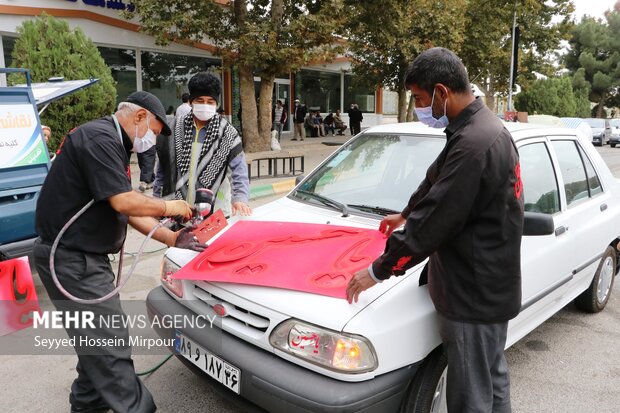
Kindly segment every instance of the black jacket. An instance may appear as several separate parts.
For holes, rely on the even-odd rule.
[[[351,124],[353,124],[357,125],[361,123],[363,119],[363,115],[361,111],[357,108],[356,108],[349,110],[349,119]]]
[[[295,123],[303,123],[305,119],[307,113],[307,109],[305,105],[298,105],[300,106],[295,106],[294,111],[294,119],[293,119]]]
[[[394,232],[388,240],[384,254],[372,264],[374,276],[383,280],[392,275],[402,275],[407,269],[429,257],[428,272],[429,291],[437,312],[449,319],[477,323],[490,323],[503,322],[513,318],[519,313],[521,302],[520,250],[523,221],[523,200],[518,153],[510,135],[499,119],[477,98],[446,129],[447,139],[446,146],[429,168],[426,176],[401,214],[407,219],[404,231]]]

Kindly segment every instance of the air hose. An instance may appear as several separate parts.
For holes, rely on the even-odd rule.
[[[53,282],[62,294],[73,301],[83,304],[98,304],[107,300],[119,293],[129,280],[134,271],[136,266],[139,261],[147,242],[157,230],[168,223],[171,219],[166,219],[158,223],[148,234],[140,246],[135,259],[128,273],[124,279],[122,276],[122,270],[124,246],[121,249],[118,268],[117,284],[114,290],[102,297],[94,299],[85,299],[74,296],[63,287],[58,278],[55,269],[55,254],[59,243],[63,235],[73,223],[93,205],[95,201],[93,199],[74,215],[62,228],[59,232],[51,248],[49,264]]]
[[[140,259],[146,243],[158,229],[167,224],[171,220],[168,218],[158,223],[148,234],[140,246],[135,259],[129,271],[124,279],[122,277],[122,271],[124,244],[121,248],[118,268],[117,285],[114,290],[102,297],[95,299],[84,299],[74,296],[65,289],[60,282],[55,271],[55,254],[60,240],[64,234],[73,223],[94,204],[94,199],[88,203],[67,222],[59,232],[51,248],[49,265],[51,274],[55,285],[64,296],[76,302],[89,305],[103,302],[118,294],[128,281],[133,273],[136,265]],[[173,355],[171,354],[158,364],[152,368],[144,372],[136,373],[137,376],[142,376],[150,374],[157,370],[170,359]]]

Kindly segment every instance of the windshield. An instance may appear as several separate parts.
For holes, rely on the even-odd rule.
[[[363,134],[337,151],[328,162],[309,177],[292,196],[310,202],[320,202],[325,205],[325,198],[348,207],[348,211],[354,213],[360,211],[384,215],[388,213],[400,212],[406,206],[410,196],[416,190],[423,179],[430,164],[434,161],[445,145],[445,137],[416,135],[374,134]],[[316,201],[316,197],[307,196],[309,192],[320,196],[323,201]]]
[[[612,119],[614,120],[610,120],[610,126],[614,128],[620,128],[620,119]]]
[[[588,124],[592,127],[595,128],[599,128],[603,129],[605,128],[605,124],[604,119],[597,119],[591,118],[589,119],[585,119]]]

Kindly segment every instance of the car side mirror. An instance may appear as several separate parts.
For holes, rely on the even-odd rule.
[[[298,185],[304,178],[305,180],[305,176],[304,175],[300,175],[295,178],[295,185]]]
[[[533,236],[548,235],[553,234],[555,229],[554,224],[553,218],[551,215],[542,213],[526,211],[524,215],[523,236]]]

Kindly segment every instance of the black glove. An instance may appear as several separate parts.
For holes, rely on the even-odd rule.
[[[175,247],[179,248],[188,249],[194,251],[201,252],[205,250],[207,246],[205,244],[201,244],[193,233],[192,231],[195,230],[196,226],[188,226],[178,231],[178,235],[175,243]]]

